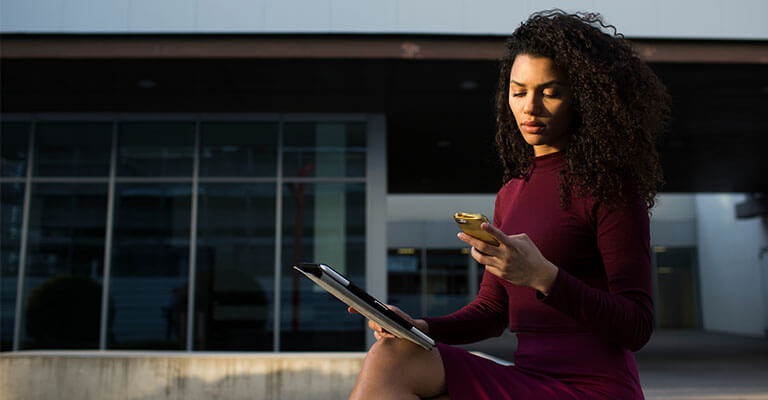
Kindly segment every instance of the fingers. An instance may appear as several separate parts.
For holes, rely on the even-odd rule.
[[[505,243],[506,241],[507,235],[499,229],[489,223],[485,222],[481,224],[481,229],[489,233],[501,243]]]
[[[380,325],[373,321],[369,319],[368,322],[368,326],[373,332],[373,336],[378,340],[385,338],[394,338],[398,337],[390,333]],[[387,303],[387,307],[395,313],[413,325],[417,325],[417,322],[409,315],[404,311],[395,306],[388,305]],[[351,307],[347,307],[347,312],[354,314],[360,314],[360,312]],[[429,328],[423,320],[419,320],[422,324],[421,328],[425,331]]]
[[[381,332],[375,331],[374,334],[374,338],[375,336],[376,340],[380,340],[386,338],[392,339],[396,338],[395,336],[385,331]]]
[[[495,264],[496,257],[486,254],[479,250],[475,247],[473,247],[470,252],[473,258],[481,265]]]
[[[378,324],[371,320],[368,321],[369,328],[373,330],[374,334],[374,337],[378,340],[379,340],[386,337],[388,338],[392,338],[396,337],[384,329]]]
[[[463,232],[459,232],[457,236],[458,238],[479,251],[484,254],[491,255],[495,255],[499,250],[499,246],[495,246],[487,243],[479,239],[473,237]]]
[[[370,328],[374,331],[374,335],[382,335],[389,337],[394,337],[379,325],[372,320],[368,320],[368,324]],[[360,314],[360,312],[350,306],[347,310],[349,313],[356,314]],[[396,307],[389,306],[393,311],[397,312],[402,315],[406,315]]]
[[[374,331],[374,336],[377,340],[381,340],[383,338],[395,338],[397,337],[388,332],[388,331],[372,320],[368,320],[368,325],[370,329]],[[387,307],[411,323],[415,325],[415,320],[406,313],[395,306],[387,305]],[[359,314],[359,312],[352,307],[348,307],[347,311],[350,313],[355,313]]]

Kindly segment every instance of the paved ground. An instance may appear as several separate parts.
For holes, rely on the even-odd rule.
[[[662,331],[652,339],[646,347],[636,354],[641,379],[647,398],[676,400],[689,399],[714,400],[768,400],[768,339],[710,333],[678,331],[666,332]]]
[[[642,386],[648,400],[768,400],[768,339],[693,331],[658,331],[644,348],[636,354]],[[510,360],[515,344],[514,336],[509,335],[467,346],[469,350],[481,351],[500,358]]]

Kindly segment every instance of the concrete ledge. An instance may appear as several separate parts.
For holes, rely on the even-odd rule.
[[[366,353],[204,353],[97,351],[35,351],[0,354],[0,391],[2,399],[129,399],[134,400],[167,399],[201,400],[206,399],[323,400],[348,398]]]

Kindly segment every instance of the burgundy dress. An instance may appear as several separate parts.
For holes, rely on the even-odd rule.
[[[571,196],[569,208],[560,208],[559,173],[564,167],[564,153],[554,153],[536,158],[527,176],[507,182],[497,195],[493,223],[507,234],[526,233],[545,257],[560,269],[549,295],[509,283],[486,271],[476,300],[448,316],[427,318],[430,336],[436,338],[445,369],[448,392],[451,399],[618,399],[627,400],[643,398],[633,353],[647,342],[652,332],[654,323],[651,284],[648,212],[642,200],[630,201],[610,206],[588,198]],[[471,354],[450,344],[464,344],[500,335],[506,327],[518,335],[518,348],[514,356],[514,366],[503,366]]]

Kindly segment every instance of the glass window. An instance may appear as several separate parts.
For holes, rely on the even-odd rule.
[[[453,312],[467,304],[469,283],[468,255],[460,249],[428,249],[427,254],[427,283],[426,287],[427,297],[427,306],[426,315],[445,315]]]
[[[275,213],[275,184],[244,184],[216,183],[199,185],[195,305],[196,313],[195,350],[272,350],[274,325],[273,304],[274,295]]]
[[[305,261],[326,263],[343,273],[360,287],[365,287],[365,184],[319,183],[288,183],[283,188],[282,253],[281,337],[281,350],[357,350],[364,350],[364,318],[347,313],[345,305],[309,280],[294,272],[290,266]]]
[[[408,248],[402,248],[389,250],[388,255],[387,267],[388,271],[388,303],[397,306],[411,315],[424,315],[424,311],[421,304],[422,284],[422,270],[420,249]]]
[[[30,209],[27,259],[24,290],[25,303],[20,346],[25,349],[60,348],[98,348],[101,307],[106,213],[107,207],[107,184],[33,184]]]
[[[328,123],[298,122],[284,124],[284,141],[283,145],[284,159],[284,175],[294,177],[365,177],[366,131],[366,123]]]
[[[192,333],[194,350],[329,350],[363,350],[365,346],[365,319],[348,313],[342,303],[291,269],[292,264],[304,261],[324,262],[340,270],[360,286],[365,286],[366,183],[366,122],[192,121],[182,117],[174,121],[91,121],[81,120],[0,122],[0,351],[12,349],[15,318],[21,317],[19,343],[21,349],[93,349],[99,347],[107,221],[111,221],[110,278],[107,289],[106,347],[112,349],[178,350],[187,348],[187,334]],[[196,259],[194,299],[189,299],[190,250]],[[25,213],[29,216],[26,252],[20,255],[22,220]],[[26,259],[23,292],[17,295],[20,259]],[[198,193],[192,193],[196,155],[199,161]],[[193,211],[196,215],[196,248],[190,248]],[[190,305],[194,308],[194,332],[187,332]],[[114,182],[114,207],[108,207],[109,182]],[[22,315],[15,315],[16,297],[23,299]],[[276,289],[280,291],[280,315],[275,315]],[[279,280],[275,274],[276,250],[281,260]],[[273,349],[276,330],[280,331],[280,349]],[[26,187],[30,187],[29,210],[24,209]],[[23,182],[30,171],[35,175],[30,186]],[[117,180],[108,181],[113,161]],[[417,280],[415,290],[425,292],[424,282]],[[233,182],[254,176],[258,182]],[[425,304],[424,295],[414,297]],[[282,231],[276,233],[278,220]]]
[[[27,165],[30,123],[26,122],[2,122],[0,125],[0,176],[7,177],[25,177]]]
[[[2,183],[0,187],[0,351],[8,351],[12,349],[16,300],[17,294],[19,256],[21,235],[25,185],[21,183]]]
[[[149,177],[176,176],[191,176],[193,171],[194,136],[195,123],[155,122],[131,122],[121,124],[119,129],[117,171],[117,176]]]
[[[191,202],[191,184],[148,183],[144,184],[117,184],[115,190],[115,207],[110,286],[110,318],[108,330],[108,347],[124,349],[181,349],[186,347],[186,320],[187,312]]]
[[[200,168],[200,176],[276,176],[277,142],[279,124],[275,122],[249,123],[207,122],[202,124],[201,131]]]
[[[89,177],[98,176],[109,176],[111,149],[112,123],[82,123],[62,122],[60,123],[38,123],[35,139],[35,167],[33,171],[36,176],[85,176]]]
[[[657,283],[656,316],[658,328],[677,329],[695,329],[700,327],[699,308],[700,310],[696,252],[696,247],[682,247],[678,248],[664,247],[653,249],[656,260]]]

